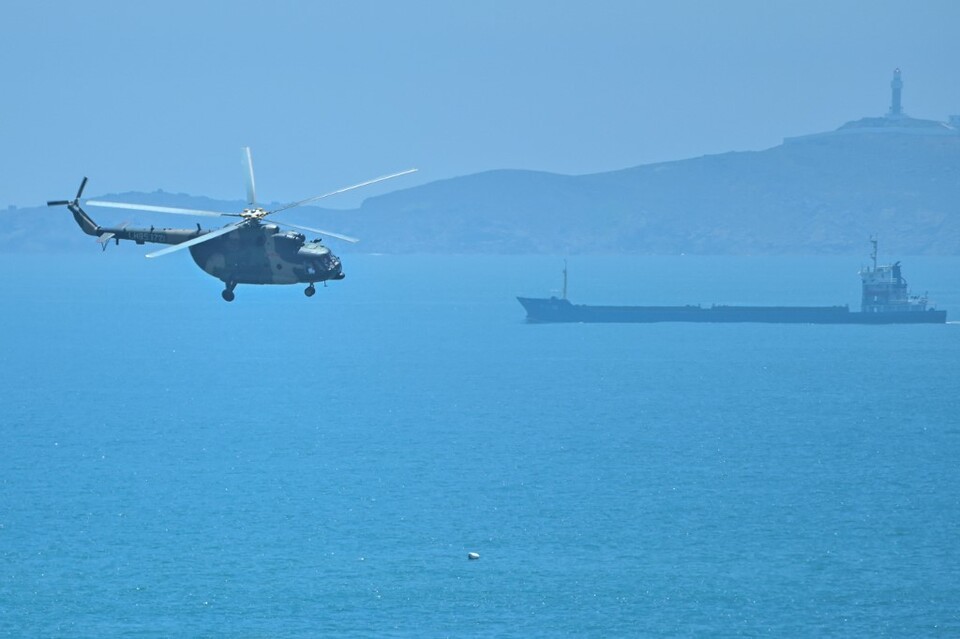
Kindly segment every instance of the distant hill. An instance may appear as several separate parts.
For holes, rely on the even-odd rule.
[[[351,229],[365,238],[388,230],[390,239],[412,250],[432,252],[437,245],[454,252],[716,254],[861,253],[870,234],[880,234],[886,251],[907,254],[960,254],[960,137],[934,137],[875,134],[798,141],[759,152],[732,153],[637,167],[614,172],[574,177],[517,171],[496,171],[442,181],[366,200],[358,213],[358,226]]]
[[[280,219],[360,236],[364,241],[355,247],[336,245],[339,252],[427,253],[672,254],[862,254],[870,234],[880,235],[884,253],[902,255],[960,255],[960,136],[927,136],[865,131],[855,135],[811,136],[758,152],[738,152],[635,167],[613,172],[576,176],[512,170],[500,170],[443,180],[369,199],[355,211],[295,210]],[[39,251],[97,247],[90,238],[81,234],[66,211],[42,208],[0,212],[0,251]],[[163,193],[104,196],[128,201],[234,211],[240,204]],[[135,223],[189,227],[192,219],[134,213]],[[89,212],[99,221],[116,223],[117,212],[91,208]]]

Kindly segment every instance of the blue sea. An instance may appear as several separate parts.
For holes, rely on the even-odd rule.
[[[220,300],[221,285],[182,256],[144,261],[141,247],[112,247],[102,255],[92,243],[91,254],[0,255],[0,616],[0,637],[759,637],[955,637],[960,635],[960,324],[922,326],[698,325],[529,325],[515,295],[548,295],[561,285],[562,257],[343,255],[346,278],[306,298],[299,287],[239,287],[232,305]],[[858,258],[674,257],[571,257],[569,296],[582,303],[859,305]],[[916,292],[925,291],[960,321],[960,258],[904,258],[904,271]]]

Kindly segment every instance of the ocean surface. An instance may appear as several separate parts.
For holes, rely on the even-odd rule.
[[[960,635],[960,324],[925,326],[698,325],[528,325],[514,295],[546,295],[560,287],[563,258],[343,255],[346,277],[306,299],[300,288],[239,286],[232,305],[220,300],[221,286],[182,255],[144,261],[142,247],[112,247],[102,255],[92,242],[90,255],[0,255],[0,637],[540,637],[955,637]],[[858,259],[716,257],[570,258],[570,298],[577,303],[859,305]],[[903,258],[906,278],[960,321],[960,258]]]

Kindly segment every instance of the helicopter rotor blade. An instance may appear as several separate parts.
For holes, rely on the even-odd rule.
[[[357,184],[342,188],[337,190],[289,204],[273,210],[267,214],[273,214],[296,207],[334,195],[377,183],[390,179],[416,172],[419,169],[409,169],[404,171],[388,175],[383,176]]]
[[[89,179],[85,176],[83,179],[81,184],[78,190],[75,200],[79,201],[79,200],[82,195],[82,193]]]
[[[169,246],[163,249],[145,255],[146,258],[153,258],[158,257],[191,247],[227,234],[246,224],[246,220],[243,221],[231,223],[221,228],[199,236],[181,243]]]
[[[273,219],[272,223],[300,230],[318,234],[318,235],[332,237],[344,241],[352,243],[356,243],[360,241],[358,238],[318,229],[298,225],[286,222],[279,222]]]
[[[252,162],[252,156],[250,147],[243,147],[242,162],[244,169],[244,176],[246,181],[247,199],[247,204],[252,207],[256,207],[256,199],[254,173]]]
[[[86,205],[113,208],[139,210],[153,212],[196,216],[215,217],[242,217],[238,214],[218,212],[202,210],[160,206],[93,200],[87,200]]]

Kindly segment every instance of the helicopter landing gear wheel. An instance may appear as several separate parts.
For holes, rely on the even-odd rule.
[[[315,294],[316,290],[313,284],[312,283],[304,290],[304,294],[308,297],[312,297]]]
[[[228,302],[232,302],[235,298],[235,295],[233,291],[236,285],[233,281],[226,284],[226,288],[221,293],[223,299]]]

